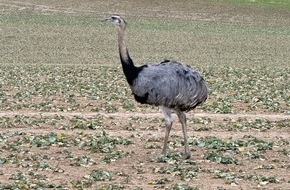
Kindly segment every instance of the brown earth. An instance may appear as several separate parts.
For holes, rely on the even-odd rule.
[[[171,168],[175,165],[172,163],[159,163],[153,160],[160,156],[159,155],[161,149],[164,132],[162,117],[159,113],[116,113],[112,114],[102,114],[103,118],[103,128],[94,130],[83,130],[79,129],[65,130],[46,125],[29,127],[24,125],[7,129],[2,127],[1,133],[23,132],[31,136],[51,133],[64,134],[68,136],[78,134],[76,133],[91,134],[105,130],[110,136],[115,137],[120,136],[131,140],[133,144],[127,146],[122,144],[117,148],[129,154],[109,163],[111,164],[99,164],[100,160],[105,154],[103,153],[95,153],[75,146],[69,147],[62,147],[59,143],[53,146],[41,148],[33,147],[29,147],[29,154],[34,155],[47,155],[46,160],[51,167],[46,170],[38,170],[34,167],[29,170],[38,172],[36,173],[46,175],[46,182],[53,184],[62,184],[65,182],[82,179],[92,171],[98,169],[111,171],[114,175],[112,180],[107,182],[97,182],[84,189],[90,189],[104,187],[108,188],[108,184],[116,184],[125,189],[135,189],[140,186],[143,189],[163,189],[173,184],[187,184],[198,187],[201,189],[290,189],[289,176],[289,155],[283,154],[283,150],[289,151],[289,144],[284,142],[289,142],[289,127],[285,127],[281,128],[275,127],[265,131],[250,129],[246,131],[228,131],[232,126],[222,125],[230,119],[235,119],[243,117],[250,120],[258,118],[268,118],[274,121],[289,120],[289,116],[285,115],[238,115],[208,114],[212,121],[208,124],[188,124],[188,132],[189,136],[200,138],[212,136],[225,141],[230,141],[242,139],[246,136],[251,136],[269,142],[274,142],[273,148],[264,152],[264,157],[259,159],[249,159],[246,154],[250,147],[241,150],[236,156],[231,151],[224,153],[226,155],[238,157],[239,164],[221,164],[208,161],[202,157],[211,150],[204,147],[190,146],[192,156],[191,160],[194,164],[182,160],[178,161],[184,168],[192,167],[198,170],[197,176],[187,181],[182,180],[175,172],[162,174],[156,173],[159,168]],[[175,116],[175,124],[172,131],[169,144],[171,153],[174,154],[184,151],[182,144],[174,145],[175,142],[181,142],[183,138],[180,125],[177,121]],[[79,113],[20,113],[1,113],[1,116],[12,117],[18,114],[34,116],[35,117],[49,117],[55,115],[67,117],[79,116],[93,118],[97,113],[87,113],[83,114]],[[73,166],[71,161],[64,156],[63,152],[67,150],[71,151],[76,156],[81,156],[85,155],[95,160],[95,163],[80,167]],[[14,164],[4,164],[1,168],[2,176],[0,182],[3,183],[11,182],[10,178],[12,174],[21,171],[26,171],[25,167],[20,167]],[[223,170],[236,175],[245,176],[249,178],[237,178],[232,181],[217,177],[216,172]],[[249,177],[254,175],[269,176],[275,177],[278,181],[277,183],[271,183],[254,180]],[[195,118],[205,118],[207,114],[202,113],[196,113]],[[131,124],[134,130],[128,130],[125,126]],[[166,179],[167,181],[156,184],[160,179]],[[188,114],[189,121],[193,118],[193,114]],[[207,130],[197,130],[206,125]],[[69,189],[73,188],[68,183],[66,187]],[[153,148],[146,148],[146,145],[152,145]],[[271,166],[271,169],[266,169],[262,167]],[[2,151],[2,156],[8,154]],[[23,160],[23,162],[30,162]]]

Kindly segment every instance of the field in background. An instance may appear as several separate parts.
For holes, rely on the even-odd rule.
[[[44,188],[69,189],[289,189],[290,125],[290,65],[290,14],[289,1],[235,1],[231,0],[217,1],[186,0],[180,1],[135,1],[113,2],[101,1],[93,2],[88,0],[80,1],[69,0],[65,1],[31,0],[16,1],[0,0],[0,157],[0,189],[40,189]],[[127,44],[132,57],[137,65],[169,59],[176,59],[188,64],[200,71],[208,83],[210,90],[210,96],[207,102],[195,111],[187,114],[192,160],[183,161],[179,153],[183,151],[183,146],[181,128],[176,117],[170,140],[170,154],[165,157],[159,157],[164,134],[164,122],[158,108],[135,103],[123,75],[117,52],[117,34],[114,27],[101,21],[114,12],[124,16],[129,24],[126,33]]]
[[[228,2],[238,4],[242,4],[258,6],[266,7],[275,8],[289,9],[290,7],[290,2],[287,0],[274,0],[276,1],[270,0],[215,0],[218,2]]]

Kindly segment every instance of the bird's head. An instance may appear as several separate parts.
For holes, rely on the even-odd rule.
[[[113,24],[118,26],[124,28],[126,27],[126,23],[125,21],[121,16],[117,15],[111,15],[109,18],[105,19],[106,22],[113,23]]]

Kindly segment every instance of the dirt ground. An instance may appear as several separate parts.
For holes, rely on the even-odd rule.
[[[56,144],[48,147],[29,147],[29,155],[43,155],[50,166],[49,168],[40,170],[33,167],[28,167],[31,171],[36,171],[36,173],[46,175],[45,182],[52,184],[63,184],[64,181],[67,182],[83,179],[92,171],[96,169],[110,171],[114,174],[110,181],[98,181],[88,186],[84,186],[84,189],[104,188],[109,189],[108,185],[113,184],[120,189],[163,189],[171,187],[174,184],[186,184],[191,187],[197,187],[200,189],[290,189],[289,176],[289,154],[283,154],[283,150],[289,151],[289,144],[285,143],[289,140],[289,126],[284,128],[274,127],[265,131],[254,129],[243,131],[230,130],[230,125],[229,120],[261,118],[266,118],[273,122],[284,120],[289,122],[289,116],[284,115],[248,114],[216,114],[194,113],[187,114],[189,122],[188,127],[188,133],[190,137],[201,138],[210,136],[227,141],[232,141],[245,138],[247,136],[251,136],[266,142],[275,142],[272,148],[263,152],[263,157],[256,159],[249,159],[246,153],[251,147],[242,148],[240,152],[236,155],[231,151],[225,152],[225,155],[238,157],[238,164],[223,164],[214,162],[204,159],[204,155],[211,150],[204,147],[194,146],[190,146],[192,156],[190,160],[184,161],[179,157],[170,161],[164,162],[160,162],[156,161],[160,154],[164,133],[162,115],[157,112],[150,113],[124,113],[102,114],[103,128],[94,130],[83,130],[77,129],[69,130],[65,130],[45,124],[40,126],[36,126],[30,127],[22,125],[8,129],[1,128],[1,133],[10,132],[22,132],[32,136],[40,134],[46,134],[52,132],[57,133],[63,133],[68,136],[78,134],[76,133],[89,134],[104,131],[113,137],[123,137],[132,141],[132,145],[118,145],[118,149],[127,153],[126,155],[107,164],[99,164],[101,159],[106,153],[95,153],[76,146],[67,147],[60,144]],[[183,151],[183,146],[181,142],[183,138],[180,124],[179,124],[175,115],[175,121],[169,142],[170,154],[177,155]],[[11,163],[2,165],[1,168],[2,176],[0,182],[3,183],[11,182],[11,175],[18,171],[25,171],[25,167]],[[47,117],[54,115],[62,116],[68,120],[70,117],[82,115],[88,118],[94,118],[97,113],[38,113],[30,112],[21,114],[36,118]],[[66,158],[64,154],[66,150],[73,152],[73,154],[78,156],[85,155],[93,159],[94,163],[79,167],[72,165],[72,161]],[[177,163],[184,171],[187,167],[197,172],[196,176],[187,180],[182,179],[177,173],[171,170]],[[210,118],[210,122],[206,124],[194,124],[190,122],[193,118],[200,119]],[[276,178],[277,182],[272,182],[257,179],[251,176],[271,176]],[[221,178],[216,174],[221,171],[225,171],[225,174],[233,174],[245,177]],[[20,113],[1,113],[1,116],[11,117]],[[64,189],[73,189],[76,187],[70,186],[68,182]],[[163,168],[167,168],[168,172],[163,173],[157,172]],[[19,157],[23,157],[23,162],[29,162],[27,157],[23,155]],[[6,154],[5,151],[1,151],[2,156]],[[131,130],[125,127],[131,125]]]

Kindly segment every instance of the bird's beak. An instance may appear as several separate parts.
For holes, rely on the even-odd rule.
[[[111,18],[106,18],[108,19],[102,20],[105,22],[111,22]]]

